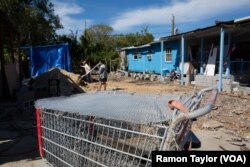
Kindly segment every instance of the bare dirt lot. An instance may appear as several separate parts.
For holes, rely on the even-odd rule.
[[[198,118],[193,124],[192,129],[201,141],[202,144],[200,150],[250,150],[250,96],[245,96],[237,94],[218,93],[217,99],[215,105],[213,109],[208,115]],[[111,75],[109,78],[107,90],[120,90],[130,92],[140,92],[161,94],[180,95],[191,95],[194,90],[195,89],[200,91],[201,87],[187,86],[182,86],[177,82],[164,83],[157,81],[142,81],[133,79],[133,78],[121,76]],[[87,91],[94,91],[98,90],[99,83],[92,83],[87,86]],[[205,104],[209,94],[206,94],[203,100],[201,105]]]
[[[237,94],[233,94],[219,93],[213,110],[207,115],[199,118],[193,124],[192,129],[193,131],[201,141],[201,147],[197,150],[213,150],[217,151],[230,150],[250,150],[250,96],[244,96]],[[107,90],[117,90],[129,92],[139,92],[176,95],[191,95],[194,90],[194,86],[180,86],[178,82],[163,83],[156,81],[144,81],[136,80],[132,78],[123,76],[109,75]],[[9,167],[18,167],[49,166],[44,161],[40,159],[37,151],[31,153],[31,155],[19,155],[20,157],[9,158],[7,157],[0,157],[0,166]],[[30,139],[25,138],[19,143],[23,143],[17,147],[12,147],[13,150],[17,149],[21,152],[27,150],[37,149],[37,139],[33,136],[26,136]],[[87,92],[92,91],[97,91],[99,87],[99,82],[95,82],[86,85],[83,89]],[[201,105],[205,104],[209,94],[206,94]],[[29,126],[33,127],[33,123]],[[30,133],[26,131],[22,133]],[[198,87],[197,90],[202,89]]]

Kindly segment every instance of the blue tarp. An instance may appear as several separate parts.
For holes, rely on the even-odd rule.
[[[67,44],[61,44],[57,45],[44,46],[34,47],[30,47],[30,51],[31,71],[31,77],[39,76],[41,74],[48,71],[51,68],[58,68],[63,69],[67,71],[71,71],[70,60],[69,45]]]

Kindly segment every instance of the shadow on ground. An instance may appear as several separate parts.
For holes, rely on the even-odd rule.
[[[35,110],[33,109],[26,111],[22,111],[22,112],[18,110],[15,103],[11,102],[0,102],[0,165],[10,162],[22,160],[30,160],[39,159],[39,156],[37,140],[37,134],[35,114]]]

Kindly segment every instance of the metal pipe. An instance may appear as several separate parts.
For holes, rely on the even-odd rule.
[[[117,130],[124,132],[128,132],[136,134],[141,135],[152,137],[155,137],[159,139],[162,139],[163,137],[155,135],[151,135],[146,133],[135,131],[127,129],[123,129],[118,127],[107,125],[95,122],[83,120],[81,119],[73,118],[65,116],[62,116],[62,118],[66,118],[70,120],[74,120],[91,124],[96,125],[107,128]],[[45,111],[42,112],[49,115],[54,115]],[[163,126],[162,126],[162,127],[166,128]]]
[[[42,126],[42,128],[56,133],[61,134],[65,136],[66,136],[79,140],[84,141],[84,142],[92,144],[106,149],[109,150],[120,153],[125,154],[129,156],[144,160],[149,161],[151,162],[152,160],[147,158],[141,157],[137,155],[132,154],[128,152],[126,152],[107,146],[108,145],[106,142],[106,145],[90,141],[90,140],[83,138],[71,135],[69,135],[65,133],[55,130]],[[64,147],[58,144],[55,144],[61,147]],[[44,139],[45,139],[45,137],[41,137]]]
[[[184,37],[182,34],[181,39],[181,63],[182,61],[181,68],[181,85],[184,85]]]
[[[71,167],[75,167],[73,166],[60,158],[49,151],[47,149],[43,148],[44,151],[49,154],[58,159],[58,160]],[[51,163],[47,162],[45,163],[49,163],[49,164]],[[53,166],[52,164],[51,166]]]
[[[230,55],[226,55],[227,57],[227,61],[226,59],[227,63],[226,70],[226,75],[229,80],[230,77],[230,67],[231,69],[230,63],[231,65],[230,58],[231,60]],[[231,39],[231,34],[232,33],[228,32],[228,49],[230,49]]]
[[[41,115],[40,108],[36,108],[36,114],[37,128],[37,133],[38,143],[39,153],[41,157],[44,157],[44,153],[42,149],[43,148],[42,135],[41,120]]]
[[[194,111],[190,113],[182,113],[174,119],[171,125],[170,125],[166,141],[165,142],[163,148],[163,150],[170,150],[171,144],[173,140],[176,136],[174,132],[174,129],[182,122],[186,120],[188,120],[202,116],[208,114],[211,110],[215,102],[217,95],[218,90],[215,86],[214,88],[207,88],[202,90],[198,93],[197,98],[201,98],[198,96],[201,96],[204,92],[208,91],[213,90],[211,94],[210,98],[208,101],[206,106],[200,109]]]
[[[34,62],[33,58],[32,54],[33,56],[33,48],[31,45],[30,50],[30,59],[31,67],[33,66],[33,62]],[[31,68],[30,73],[31,72],[30,76],[33,77],[35,76],[37,74],[34,74],[35,70],[34,72],[34,68]],[[32,74],[33,74],[35,75],[33,76]]]
[[[78,80],[79,81],[84,77],[90,73],[101,64],[99,63],[93,67],[90,71],[80,77]]]
[[[204,50],[203,52],[204,48],[204,39],[202,36],[201,41],[201,56],[200,60],[201,58],[200,63],[200,74],[203,75],[204,71],[203,73],[204,68],[203,70],[203,64]]]
[[[224,30],[225,29],[221,28],[220,37],[220,53],[219,68],[219,77],[218,88],[220,93],[222,90],[222,79],[223,65],[223,61],[224,53],[223,55],[224,51]]]
[[[200,117],[209,113],[213,107],[214,104],[217,96],[218,89],[216,88],[208,88],[201,90],[201,92],[197,95],[201,95],[201,94],[212,89],[213,90],[211,94],[210,99],[208,101],[206,106],[197,110],[194,111],[190,113],[183,113],[178,116],[173,122],[173,126],[171,127],[175,128],[178,124],[184,120],[196,118]]]
[[[163,66],[163,63],[162,65],[163,61],[163,57],[164,57],[163,51],[164,43],[162,39],[161,44],[161,64],[160,69],[161,67],[160,71],[161,69],[160,73],[161,71],[161,79],[159,80],[163,81],[163,70],[162,72],[163,68],[162,70]]]

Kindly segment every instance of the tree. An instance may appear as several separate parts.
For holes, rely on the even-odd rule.
[[[87,29],[85,33],[86,33],[86,36],[88,36],[91,44],[94,45],[100,44],[100,43],[105,45],[108,46],[112,45],[111,34],[112,36],[113,28],[107,25],[101,24],[97,24],[99,25],[94,25],[88,29]]]
[[[5,0],[0,2],[0,10],[7,15],[10,20],[19,32],[21,45],[26,45],[26,44],[30,45],[43,44],[54,43],[56,35],[56,30],[62,27],[58,16],[54,14],[54,8],[52,3],[48,0]]]
[[[102,24],[98,24],[92,26],[84,31],[80,38],[81,48],[82,46],[83,55],[82,57],[86,60],[90,61],[92,64],[96,64],[100,59],[106,60],[107,65],[109,66],[109,62],[112,61],[116,63],[115,66],[118,66],[119,62],[113,60],[118,60],[119,56],[118,50],[122,47],[132,46],[136,45],[140,45],[154,41],[153,40],[153,35],[149,33],[147,28],[145,28],[139,33],[140,32],[135,33],[131,33],[126,35],[120,34],[122,35],[113,35],[113,28],[107,25]]]
[[[83,53],[82,55],[83,50],[78,41],[77,38],[78,31],[75,32],[75,33],[71,30],[70,29],[70,34],[66,35],[60,35],[57,37],[57,41],[58,43],[67,42],[69,44],[70,50],[71,60],[72,70],[75,72],[79,72],[80,68],[79,70],[80,61],[82,60]]]
[[[114,39],[112,35],[113,31],[113,28],[107,25],[101,24],[96,24],[98,25],[94,25],[89,28],[85,30],[84,34],[80,37],[81,45],[83,49],[83,58],[95,64],[102,59],[108,61],[112,59],[114,59],[118,57],[118,53],[115,49],[115,43]]]
[[[120,34],[122,35],[115,35],[116,46],[118,49],[123,47],[134,46],[142,45],[153,41],[154,39],[153,35],[150,33],[148,31],[147,27],[143,29],[142,29],[140,33],[138,32],[134,33],[130,33],[126,35]]]

